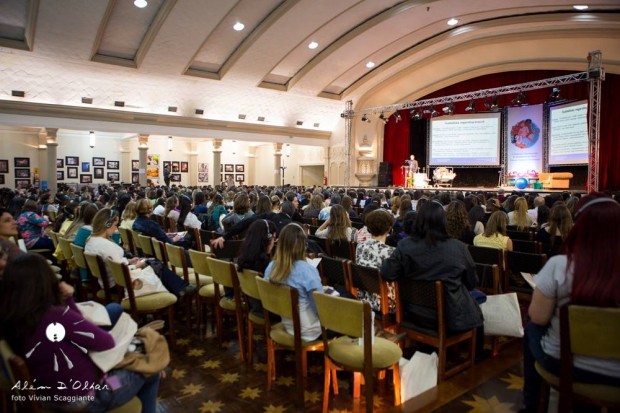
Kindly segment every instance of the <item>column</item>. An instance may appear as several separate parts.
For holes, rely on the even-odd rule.
[[[120,175],[120,182],[127,183],[132,183],[131,177],[132,161],[131,157],[130,142],[127,138],[126,140],[121,141],[120,146],[121,157],[120,168],[121,168]]]
[[[148,140],[149,135],[145,134],[139,134],[139,143],[138,147],[139,155],[139,182],[140,186],[147,186],[147,174],[146,176],[147,162]]]
[[[248,146],[248,165],[246,170],[245,181],[246,185],[259,184],[256,181],[256,156],[257,146]]]
[[[189,163],[188,167],[189,183],[190,186],[198,186],[197,173],[198,159],[197,156],[198,156],[197,143],[191,142],[189,144]]]
[[[221,153],[222,139],[214,139],[213,144],[213,185],[216,186],[221,184],[220,174],[221,162]]]
[[[274,157],[274,184],[276,187],[281,185],[282,181],[282,168],[281,170],[282,162],[282,143],[274,143],[274,150],[275,148]]]
[[[47,185],[50,191],[51,199],[53,199],[57,190],[57,180],[56,165],[58,144],[57,141],[57,128],[48,128],[45,130],[47,151],[47,171],[42,173],[42,180],[47,179]]]

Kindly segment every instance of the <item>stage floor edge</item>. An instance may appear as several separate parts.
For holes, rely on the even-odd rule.
[[[371,186],[366,187],[358,186],[356,187],[350,187],[350,189],[366,189],[364,190],[372,189],[385,190],[387,189],[392,190],[397,189],[414,190],[431,191],[429,192],[441,191],[439,192],[449,191],[480,192],[478,191],[489,192],[496,192],[500,189],[504,190],[506,195],[512,193],[513,191],[523,193],[550,194],[564,193],[567,192],[573,194],[587,194],[588,191],[576,189],[539,189],[529,188],[519,189],[513,186],[491,187],[415,187],[405,188],[401,186],[387,186],[389,187]],[[339,187],[339,184],[334,186]]]

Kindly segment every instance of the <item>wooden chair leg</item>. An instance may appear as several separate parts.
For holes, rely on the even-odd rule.
[[[170,344],[171,348],[175,348],[176,344],[176,339],[174,321],[174,310],[173,306],[169,306],[167,310],[168,319],[168,323],[170,340]]]
[[[324,385],[323,402],[323,406],[322,413],[328,413],[329,398],[330,380],[332,372],[331,366],[327,356],[325,356],[324,377]]]
[[[216,303],[215,306],[216,328],[216,332],[219,345],[221,346],[223,342],[223,319],[222,310],[218,303]]]
[[[240,358],[242,362],[246,362],[246,350],[244,334],[244,324],[242,316],[238,310],[236,316],[238,335]]]
[[[538,412],[541,413],[546,413],[548,409],[550,392],[550,387],[547,382],[543,379],[541,378],[540,396],[539,399]]]
[[[247,329],[247,333],[248,337],[247,344],[248,348],[247,349],[247,362],[250,366],[253,362],[253,324],[248,318]]]
[[[368,413],[373,413],[374,398],[373,379],[372,374],[369,374],[364,376],[365,380],[365,390],[366,408],[366,412]]]
[[[275,354],[273,346],[273,341],[269,338],[267,338],[267,347],[268,359],[267,376],[268,374],[267,381],[267,390],[271,390],[272,385],[272,381],[275,380]]]
[[[359,399],[361,394],[361,378],[362,374],[359,372],[354,372],[353,375],[353,398],[355,399]]]
[[[399,367],[399,363],[397,362],[393,367],[393,375],[394,397],[394,404],[395,406],[399,406],[401,402],[401,393],[400,395],[401,390],[400,375]]]

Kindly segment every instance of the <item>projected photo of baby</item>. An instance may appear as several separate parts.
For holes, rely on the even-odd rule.
[[[540,128],[530,119],[526,119],[520,121],[511,127],[511,143],[520,148],[528,148],[534,145],[538,141],[540,134]]]

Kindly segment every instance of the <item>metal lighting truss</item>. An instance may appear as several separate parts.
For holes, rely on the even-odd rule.
[[[601,51],[593,51],[588,54],[589,67],[587,72],[583,72],[540,80],[488,89],[404,103],[365,108],[357,111],[352,110],[352,101],[346,101],[345,111],[341,113],[341,117],[345,118],[345,152],[347,156],[345,186],[349,187],[350,178],[349,174],[351,162],[350,158],[352,141],[351,130],[351,122],[354,117],[372,113],[390,113],[394,111],[427,107],[452,103],[452,102],[477,100],[501,95],[514,94],[531,90],[550,88],[585,81],[590,81],[589,112],[589,150],[588,191],[598,191],[598,170],[600,131],[599,127],[600,119],[600,100],[601,80],[604,80],[604,71],[602,67]]]

